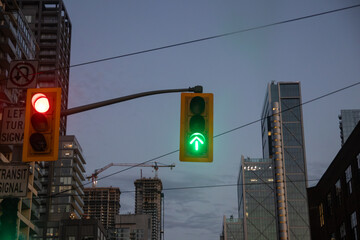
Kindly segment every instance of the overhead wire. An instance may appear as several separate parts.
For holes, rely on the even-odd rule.
[[[360,80],[359,82],[354,83],[336,90],[330,92],[314,98],[294,106],[280,111],[280,113],[283,113],[290,110],[313,102],[329,96],[334,94],[345,90],[356,86],[360,84]],[[118,174],[124,172],[141,165],[149,162],[157,160],[164,157],[168,156],[177,152],[179,152],[179,149],[172,151],[159,156],[140,163],[121,170],[115,172],[104,176],[98,179],[98,181]],[[261,121],[264,120],[270,116],[266,116],[264,117],[260,117],[262,118],[256,120],[232,129],[216,135],[212,138],[216,138],[232,132],[251,125]],[[67,192],[72,190],[76,190],[80,187],[77,187],[77,188],[69,190],[65,190],[51,195],[48,197],[53,197]],[[91,184],[91,182],[87,183],[81,185],[84,186]]]
[[[161,47],[149,49],[107,58],[100,59],[72,65],[65,67],[55,69],[36,73],[39,74],[44,73],[49,71],[53,71],[66,68],[70,68],[77,67],[100,62],[107,61],[119,58],[127,57],[141,54],[175,47],[205,41],[228,36],[246,32],[256,30],[273,26],[292,22],[306,19],[347,10],[354,8],[360,7],[360,4],[359,4],[337,9],[314,14],[273,23],[255,27],[240,30],[222,34],[212,36],[179,43],[169,45]],[[98,181],[115,175],[131,169],[138,166],[170,155],[174,153],[179,152],[179,149],[175,150],[159,156],[121,170],[107,175],[97,179]],[[307,104],[336,93],[358,85],[360,84],[360,81],[355,83],[347,86],[328,93],[302,103],[298,105],[291,108],[286,109],[285,111]],[[214,138],[221,136],[264,120],[267,117],[264,117],[240,126],[221,133],[214,136]],[[70,190],[66,190],[61,192],[54,194],[48,197],[52,197],[66,192]],[[86,183],[81,186],[85,186],[91,183]]]
[[[175,187],[163,188],[162,191],[168,191],[185,190],[198,189],[219,188],[225,187],[244,186],[248,186],[265,185],[269,185],[273,183],[271,182],[251,182],[249,183],[243,183],[239,184],[239,183],[219,184],[209,185],[191,186]],[[312,179],[310,180],[284,180],[284,183],[289,182],[293,183],[298,182],[315,182],[321,180],[319,179]],[[53,195],[52,198],[56,197],[73,196],[82,197],[87,195],[85,194],[66,194],[66,192],[62,192],[62,194],[57,196]],[[133,193],[137,191],[133,190],[124,190],[126,191],[121,191],[121,194],[128,193]],[[48,198],[48,196],[36,196],[36,198]],[[73,189],[71,190],[75,190],[77,189]]]
[[[211,36],[177,43],[172,44],[138,51],[124,54],[111,57],[103,58],[95,60],[85,62],[71,65],[38,72],[32,74],[28,74],[28,76],[33,75],[38,75],[60,70],[68,69],[97,63],[128,57],[143,54],[176,47],[197,43],[211,40],[225,37],[247,32],[266,28],[274,26],[298,21],[311,18],[339,12],[355,8],[360,7],[360,4],[350,6],[336,9],[308,15],[300,17],[276,22],[259,26],[243,29],[221,34]]]

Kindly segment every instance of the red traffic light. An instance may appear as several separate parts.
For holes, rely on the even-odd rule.
[[[50,108],[49,99],[45,96],[47,95],[40,93],[36,93],[38,94],[33,95],[31,100],[32,104],[32,105],[37,112],[42,113],[46,113],[49,109]]]
[[[42,161],[55,161],[58,159],[59,137],[61,106],[61,88],[31,88],[27,90],[24,133],[23,156],[23,162]]]

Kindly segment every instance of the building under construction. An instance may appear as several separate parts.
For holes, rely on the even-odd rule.
[[[151,240],[160,240],[161,235],[162,205],[162,183],[160,179],[156,178],[140,178],[142,179],[137,179],[134,183],[136,189],[135,198],[135,214],[147,214],[151,215],[151,225],[152,227]]]
[[[115,215],[119,214],[120,206],[120,192],[119,188],[109,187],[98,187],[94,188],[85,188],[84,191],[84,209],[83,207],[85,217],[94,218],[98,219],[107,230],[111,233],[111,229],[115,229]]]

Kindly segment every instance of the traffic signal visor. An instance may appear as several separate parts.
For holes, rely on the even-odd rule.
[[[28,89],[26,103],[25,124],[23,150],[23,162],[40,161],[54,161],[58,159],[59,130],[60,126],[61,91],[61,88],[38,88],[36,89]]]
[[[195,162],[213,162],[213,94],[209,93],[181,93],[181,110],[180,143],[180,161]]]

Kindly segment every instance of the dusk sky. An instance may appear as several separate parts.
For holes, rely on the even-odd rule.
[[[175,169],[161,168],[158,173],[163,184],[165,199],[165,239],[175,240],[192,239],[202,240],[219,239],[222,227],[223,215],[237,217],[237,186],[197,188],[169,190],[175,188],[236,184],[239,171],[241,155],[254,158],[262,157],[260,122],[239,128],[260,118],[267,84],[273,82],[301,81],[303,103],[360,81],[360,6],[350,9],[217,38],[181,46],[70,68],[69,108],[146,91],[190,87],[202,84],[205,92],[214,93],[214,136],[236,129],[228,133],[214,138],[214,163],[184,163],[179,161],[180,111],[180,92],[141,98],[74,115],[68,117],[68,135],[75,135],[82,147],[86,162],[86,175],[110,163],[141,163],[175,151],[175,153],[156,159],[159,163],[176,165]],[[316,1],[217,1],[213,0],[183,1],[125,1],[121,0],[95,1],[64,0],[72,23],[71,65],[113,57],[286,21],[337,9],[358,5],[359,1],[320,0]],[[304,129],[309,186],[315,185],[339,150],[341,145],[338,115],[341,109],[360,109],[360,84],[303,106]],[[100,180],[97,186],[108,187],[119,187],[122,193],[120,198],[121,214],[134,212],[134,181],[140,177],[140,169],[145,177],[155,177],[152,168],[141,168],[137,167]],[[101,173],[98,178],[120,171],[124,167],[112,167]]]

